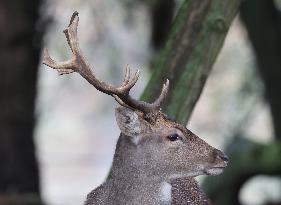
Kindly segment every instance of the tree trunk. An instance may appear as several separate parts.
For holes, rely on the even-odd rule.
[[[252,43],[258,64],[258,68],[264,83],[265,89],[266,97],[269,103],[273,119],[274,129],[276,138],[281,139],[281,101],[280,90],[281,68],[281,19],[280,12],[275,8],[273,0],[247,0],[242,4],[241,11],[241,17],[247,29],[249,36],[250,40]]]
[[[157,0],[157,1],[153,3],[150,7],[151,12],[152,24],[152,29],[151,40],[153,47],[153,48],[157,50],[162,48],[163,47],[165,42],[166,42],[167,36],[172,24],[173,17],[175,6],[176,5],[175,0]]]
[[[15,0],[5,0],[0,2],[0,62],[1,66],[0,85],[0,181],[0,195],[13,195],[31,193],[39,194],[39,181],[38,166],[36,158],[33,137],[33,131],[35,122],[34,111],[36,88],[37,70],[40,56],[42,31],[35,30],[38,25],[40,0],[29,1]]]

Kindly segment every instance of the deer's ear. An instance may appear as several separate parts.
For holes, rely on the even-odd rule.
[[[115,114],[117,123],[122,133],[126,135],[127,136],[132,137],[132,138],[135,143],[138,142],[142,131],[142,120],[137,113],[132,110],[128,108],[123,107],[119,107],[115,109]]]

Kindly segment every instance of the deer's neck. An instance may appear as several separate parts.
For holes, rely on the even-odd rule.
[[[129,202],[134,202],[134,204],[152,204],[150,205],[157,204],[165,205],[171,204],[171,196],[172,186],[168,183],[158,178],[153,178],[145,176],[141,176],[130,178],[132,177],[126,177],[126,171],[124,175],[117,177],[113,177],[110,183],[112,188],[113,198],[118,199],[120,204],[125,204]]]
[[[110,185],[114,194],[116,198],[126,201],[134,201],[135,204],[171,204],[171,185],[166,181],[164,177],[161,177],[154,173],[151,173],[149,169],[144,168],[141,161],[136,160],[132,159],[133,153],[129,153],[135,151],[135,148],[129,146],[134,146],[132,143],[131,145],[126,141],[126,137],[121,135],[118,141],[117,149],[115,153],[112,170],[112,177],[110,181]]]

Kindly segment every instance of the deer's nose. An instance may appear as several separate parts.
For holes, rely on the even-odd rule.
[[[216,149],[215,150],[216,158],[218,158],[222,160],[226,163],[230,162],[229,161],[229,160],[228,156],[221,151]]]

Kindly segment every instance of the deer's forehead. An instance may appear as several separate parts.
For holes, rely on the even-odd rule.
[[[164,117],[161,117],[157,119],[155,124],[151,127],[154,127],[155,130],[166,131],[168,132],[171,131],[179,132],[185,135],[191,132],[184,126],[174,121],[169,120]]]
[[[180,135],[183,135],[182,131],[174,127],[164,127],[166,128],[160,127],[156,127],[158,128],[150,129],[149,133],[148,131],[147,134],[148,135],[152,135],[161,136],[159,137],[164,136],[174,134],[176,133]]]

